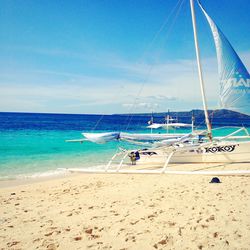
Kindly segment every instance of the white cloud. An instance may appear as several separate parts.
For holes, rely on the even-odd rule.
[[[0,103],[1,111],[60,112],[85,113],[118,113],[127,112],[131,110],[139,112],[162,111],[166,111],[167,109],[178,110],[197,108],[201,108],[202,105],[195,60],[178,60],[152,65],[124,61],[116,57],[114,61],[106,60],[111,62],[106,66],[111,71],[116,70],[116,76],[104,74],[99,76],[94,76],[62,71],[54,71],[49,69],[43,70],[40,69],[27,71],[17,70],[14,72],[4,72],[0,74]],[[217,102],[219,90],[216,57],[202,60],[203,65],[206,91],[209,107],[214,108]],[[246,52],[241,55],[248,69],[250,65],[250,52]]]

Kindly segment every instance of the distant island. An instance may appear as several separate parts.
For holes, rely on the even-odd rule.
[[[219,118],[224,119],[233,119],[231,118],[238,119],[250,119],[250,116],[238,112],[225,109],[221,109],[219,110],[208,110],[209,116],[217,119]],[[173,117],[184,118],[191,118],[193,114],[197,119],[203,119],[204,117],[204,111],[202,110],[197,109],[195,110],[188,111],[170,112],[163,112],[153,113],[154,118],[155,117],[163,117],[169,114],[169,115]],[[141,116],[151,116],[153,114],[152,113],[128,113],[124,114],[115,114],[113,115],[118,115],[122,116],[122,115],[126,116],[130,115]]]
[[[217,125],[250,125],[250,116],[237,112],[229,110],[223,109],[219,110],[208,110],[210,120],[212,124]],[[190,123],[192,118],[192,114],[195,118],[195,122],[200,124],[204,123],[205,125],[205,120],[204,111],[202,110],[197,109],[195,110],[188,111],[172,112],[167,112],[153,113],[153,115],[155,122],[159,122],[159,119],[163,120],[166,115],[170,115],[171,117],[176,118],[180,122],[186,122]],[[128,114],[113,114],[116,115],[122,116],[151,117],[152,113],[138,113],[130,114],[126,113]]]

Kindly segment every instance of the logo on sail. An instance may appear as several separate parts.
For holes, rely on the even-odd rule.
[[[221,146],[209,147],[205,147],[205,153],[210,153],[225,152],[231,152],[235,150],[236,145],[232,145],[228,146]]]
[[[239,87],[248,88],[250,87],[250,79],[242,78],[229,78],[229,79],[222,81],[222,82],[228,86],[234,87],[237,88]]]

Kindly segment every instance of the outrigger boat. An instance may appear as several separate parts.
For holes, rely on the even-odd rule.
[[[224,137],[213,137],[207,109],[207,104],[204,85],[196,27],[196,21],[194,5],[194,0],[190,0],[197,64],[206,125],[207,129],[204,131],[192,131],[191,133],[182,135],[162,134],[134,135],[123,133],[116,133],[92,134],[82,133],[87,140],[97,143],[101,141],[103,143],[114,140],[126,140],[135,144],[141,144],[146,145],[150,141],[150,147],[142,149],[126,150],[121,148],[111,159],[104,170],[71,169],[71,171],[86,172],[107,172],[111,173],[115,172],[126,173],[160,173],[183,174],[210,174],[223,175],[250,174],[250,170],[194,171],[196,172],[184,171],[178,171],[168,170],[168,163],[239,163],[250,162],[250,137],[247,130],[243,127]],[[199,0],[196,0],[206,18],[210,26],[214,39],[216,49],[220,80],[220,103],[222,108],[233,110],[250,115],[250,78],[249,73],[230,43],[222,32],[210,17],[202,6]],[[144,170],[130,169],[124,169],[127,165],[128,159],[135,161],[137,166],[145,166]],[[148,166],[152,167],[154,165],[162,168],[154,170],[150,169],[145,169]],[[119,164],[114,167],[114,162],[116,158],[120,158]],[[247,132],[245,136],[237,135],[243,131]],[[160,126],[156,124],[155,127]]]
[[[173,117],[169,115],[169,111],[168,110],[168,114],[165,118],[165,122],[163,123],[155,123],[153,117],[153,113],[151,119],[148,123],[150,125],[146,127],[149,128],[150,128],[152,133],[152,129],[160,129],[158,128],[166,129],[166,130],[168,134],[170,129],[171,130],[181,128],[191,128],[193,133],[194,129],[194,121],[195,119],[193,113],[192,116],[192,122],[191,124],[183,123],[178,122],[178,119]]]
[[[68,140],[65,142],[81,142],[88,141],[99,144],[104,144],[111,141],[116,141],[116,140],[128,142],[132,144],[137,144],[141,145],[143,142],[146,146],[147,142],[149,144],[162,141],[169,139],[170,140],[179,138],[190,133],[194,131],[194,117],[192,116],[192,124],[176,122],[172,122],[176,120],[169,115],[167,115],[165,123],[154,123],[152,116],[148,124],[147,128],[151,129],[151,133],[138,133],[116,132],[92,133],[82,133],[83,138],[79,139]],[[176,130],[180,128],[191,128],[191,131],[187,132],[177,133]],[[152,133],[153,129],[165,129],[167,133]],[[170,133],[171,130],[174,130],[174,132]]]

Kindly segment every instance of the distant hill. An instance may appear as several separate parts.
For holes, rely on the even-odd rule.
[[[213,125],[246,125],[250,126],[250,116],[237,112],[229,110],[223,109],[221,110],[210,110],[208,111],[210,120]],[[204,111],[202,110],[190,110],[192,111],[170,112],[153,113],[153,115],[155,122],[163,122],[165,116],[168,114],[174,118],[177,118],[179,122],[185,122],[189,123],[191,122],[192,114],[194,115],[196,123],[203,124],[205,120]],[[151,117],[152,113],[137,113],[135,114],[117,114],[115,115],[124,116],[144,116]]]
[[[223,109],[219,110],[208,110],[209,116],[210,117],[224,119],[224,118],[229,119],[233,118],[244,119],[250,119],[250,116],[237,112],[229,110]],[[192,117],[192,113],[196,118],[204,118],[204,111],[202,110],[197,109],[197,110],[186,111],[174,112],[167,112],[153,113],[154,118],[155,117],[163,117],[167,115],[168,114],[171,116],[175,117],[182,118]],[[152,114],[150,113],[137,113],[131,114],[127,113],[129,114],[113,114],[116,115],[121,115],[127,116],[131,115],[140,116],[151,116]]]

